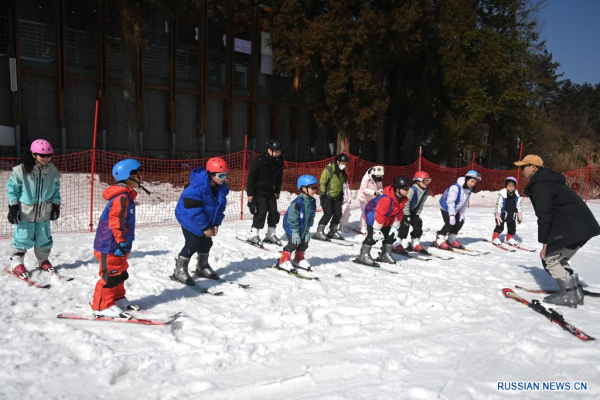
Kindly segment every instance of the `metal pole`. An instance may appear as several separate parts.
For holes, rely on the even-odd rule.
[[[95,166],[96,150],[96,146],[98,114],[99,101],[96,99],[95,114],[95,118],[93,138],[92,160],[91,165],[91,184],[90,207],[90,221],[89,226],[90,232],[93,232],[93,211],[94,189],[94,180]]]
[[[422,146],[420,146],[419,149],[419,153],[418,166],[418,170],[421,171],[422,163]]]
[[[590,163],[590,156],[588,152],[588,162],[587,167],[586,184],[585,197],[585,201],[587,204],[588,195],[589,181]]]
[[[523,160],[522,159],[523,142],[521,140],[520,144],[520,148],[519,161]],[[517,168],[517,188],[520,181],[520,172],[521,168]]]
[[[245,138],[245,140],[243,158],[242,178],[241,197],[241,203],[240,220],[243,220],[244,202],[244,198],[245,176],[246,165],[247,153],[247,149],[248,137],[246,133]]]

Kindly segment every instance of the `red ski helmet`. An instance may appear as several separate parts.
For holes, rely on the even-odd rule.
[[[428,173],[424,171],[419,171],[417,172],[416,172],[413,178],[413,181],[422,181],[426,179],[431,179]]]
[[[210,158],[207,162],[206,167],[207,172],[212,173],[227,173],[228,171],[228,166],[226,162],[222,158],[218,157],[212,157],[214,158]]]

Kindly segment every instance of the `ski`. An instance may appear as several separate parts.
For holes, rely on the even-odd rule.
[[[445,249],[435,246],[432,244],[428,244],[429,246],[434,248],[438,250],[449,252],[456,254],[464,255],[469,256],[479,256],[485,254],[489,254],[487,253],[481,253],[474,251],[469,251],[465,252],[466,249],[461,249],[453,248]]]
[[[519,296],[510,288],[504,288],[502,291],[505,297],[515,300],[525,305],[549,319],[552,322],[557,324],[570,333],[581,340],[587,341],[595,339],[569,323],[565,321],[563,315],[557,311],[551,308],[547,309],[537,300],[532,300],[531,302]]]
[[[424,250],[421,252],[414,251],[414,250],[410,244],[409,245],[406,249],[409,252],[413,252],[418,254],[422,254],[426,256],[428,256],[432,258],[435,258],[446,261],[451,260],[455,257],[447,257],[434,254],[426,250]]]
[[[325,240],[314,238],[316,237],[311,237],[312,240],[316,240],[320,242],[334,244],[346,247],[349,247],[354,246],[354,243],[349,241],[342,240],[329,238],[329,240]]]
[[[215,296],[221,296],[225,293],[221,292],[212,292],[205,288],[203,288],[197,285],[186,285],[186,287],[188,287],[198,292],[203,294],[207,294]]]
[[[240,288],[245,289],[250,289],[251,287],[250,285],[244,284],[239,283],[222,278],[220,278],[216,280],[218,281],[225,282],[232,284],[237,284]]]
[[[119,322],[130,323],[148,325],[168,325],[172,324],[175,320],[181,316],[182,312],[179,312],[170,316],[169,316],[167,320],[163,320],[143,318],[115,318],[98,316],[86,314],[64,313],[58,314],[56,318],[63,319],[81,320],[94,321]]]
[[[39,268],[36,269],[32,271],[36,271],[38,270],[43,272],[51,276],[55,276],[59,278],[60,279],[67,281],[71,281],[75,278],[68,276],[63,275],[59,273],[58,273],[56,269],[54,269],[54,272],[48,272],[44,271]]]
[[[267,251],[271,251],[272,250],[262,245],[259,245],[251,242],[247,239],[241,238],[237,236],[236,235],[236,239],[241,241],[247,244],[260,249]]]
[[[359,261],[357,260],[359,259],[355,259],[354,258],[353,263],[364,266],[372,268],[372,269],[388,273],[393,274],[399,274],[399,272],[381,267],[382,266],[378,264],[372,265],[366,264]]]
[[[289,270],[285,268],[281,267],[277,264],[274,264],[269,267],[286,273],[290,275],[301,279],[310,280],[317,280],[318,282],[319,278],[317,277],[309,277],[301,274],[292,270]]]
[[[515,284],[515,288],[528,292],[532,293],[541,294],[553,294],[557,292],[556,290],[548,290],[540,289],[526,288]],[[596,297],[600,297],[600,293],[598,292],[593,292],[583,289],[583,292],[585,296]]]
[[[538,251],[536,250],[530,249],[522,247],[519,245],[512,245],[506,242],[503,243],[506,245],[512,247],[516,249],[522,250],[528,252],[533,252],[531,253]]]
[[[497,248],[508,252],[516,252],[516,249],[510,249],[506,247],[503,246],[503,244],[498,245],[487,239],[484,239],[484,242],[488,243]]]
[[[407,251],[399,252],[392,250],[392,253],[405,257],[412,259],[423,261],[429,261],[433,258],[428,258],[416,256],[408,253]],[[424,254],[422,253],[416,253],[419,254]]]
[[[363,236],[366,236],[366,234],[360,231],[362,230],[351,227],[345,227],[347,228],[354,232]]]
[[[48,284],[43,285],[35,281],[28,278],[24,279],[19,276],[13,272],[9,269],[4,269],[5,272],[14,277],[28,284],[37,288],[45,289],[49,289],[52,285]]]

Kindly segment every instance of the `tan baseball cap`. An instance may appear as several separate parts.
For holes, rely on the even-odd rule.
[[[517,166],[521,166],[530,164],[533,165],[537,166],[542,167],[544,166],[542,158],[536,155],[531,155],[531,154],[524,157],[523,160],[515,162],[513,163]]]

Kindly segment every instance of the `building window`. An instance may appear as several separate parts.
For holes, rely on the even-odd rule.
[[[265,104],[258,103],[257,106],[257,122],[256,143],[256,147],[255,151],[259,152],[263,152],[266,146],[266,142],[272,137],[272,115],[272,106]]]
[[[251,61],[253,49],[252,50],[253,8],[252,3],[244,0],[236,0],[235,4],[234,23],[234,59],[233,82],[234,94],[238,96],[251,96],[252,92],[252,76]]]
[[[208,58],[208,71],[207,76],[209,92],[224,93],[226,86],[226,31],[227,23],[228,1],[210,0],[207,6],[208,40],[207,42]]]
[[[177,78],[178,86],[189,88],[198,88],[200,66],[199,43],[201,26],[197,17],[193,18],[182,18],[178,20],[177,49],[176,61],[177,69]]]
[[[67,0],[65,13],[66,25],[66,49],[67,71],[70,74],[90,76],[98,76],[98,24],[99,12],[94,4],[73,0]]]
[[[8,18],[6,10],[0,10],[0,56],[6,56],[8,49],[8,29],[9,31],[8,22]]]
[[[206,124],[206,151],[212,153],[225,153],[226,149],[226,139],[225,99],[213,97],[207,97]]]
[[[169,53],[168,49],[169,43],[169,23],[166,12],[158,7],[152,17],[147,30],[148,44],[144,51],[144,83],[155,85],[167,86],[169,83]]]
[[[273,100],[273,63],[272,50],[269,44],[270,36],[270,28],[272,23],[271,6],[271,1],[264,0],[259,1],[258,8],[259,15],[258,16],[260,48],[260,53],[258,69],[258,96],[260,99]]]
[[[250,103],[245,101],[234,101],[233,104],[232,127],[232,136],[231,151],[234,152],[244,150],[245,138],[249,131],[249,123],[251,119],[250,113],[251,111]]]
[[[55,71],[57,68],[56,56],[55,2],[42,0],[22,0],[17,2],[20,14],[19,27],[19,38],[21,67],[26,68]]]
[[[286,76],[281,75],[279,81],[279,99],[281,103],[288,103],[295,104],[295,93],[293,79],[292,77]]]

